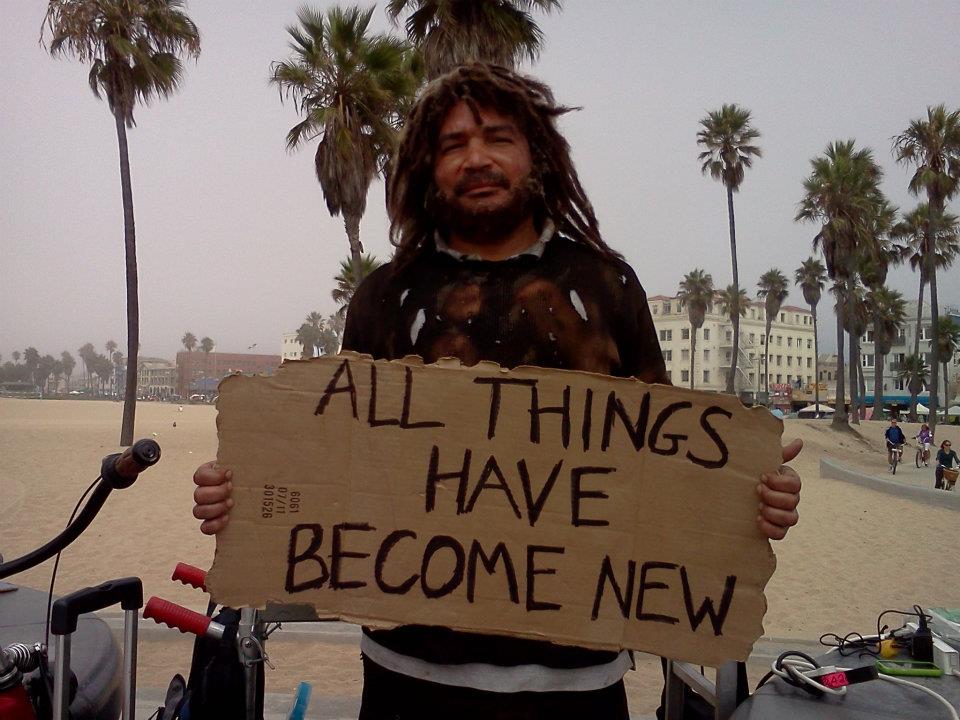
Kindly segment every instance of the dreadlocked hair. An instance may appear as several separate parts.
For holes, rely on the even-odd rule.
[[[532,161],[532,175],[538,190],[536,218],[540,223],[550,217],[560,233],[573,240],[591,246],[608,259],[622,257],[602,240],[593,208],[584,191],[571,158],[569,145],[555,127],[555,118],[576,108],[557,105],[547,85],[501,66],[484,63],[475,63],[461,66],[429,83],[424,89],[408,116],[397,152],[390,167],[387,185],[387,210],[391,222],[390,241],[397,249],[392,263],[399,270],[416,256],[421,248],[432,242],[437,227],[430,211],[430,199],[435,190],[433,175],[436,142],[442,122],[451,108],[461,101],[465,102],[479,122],[479,108],[489,108],[512,118],[529,144]]]

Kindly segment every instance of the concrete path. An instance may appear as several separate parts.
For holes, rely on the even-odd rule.
[[[933,470],[925,468],[919,471],[914,467],[912,457],[909,465],[899,469],[896,475],[889,474],[882,477],[869,474],[862,471],[848,468],[829,458],[821,458],[820,463],[820,471],[821,477],[844,481],[896,496],[931,505],[960,511],[960,490],[948,491],[933,489]]]

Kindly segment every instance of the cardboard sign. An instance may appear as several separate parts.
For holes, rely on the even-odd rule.
[[[440,625],[467,631],[518,636],[598,649],[636,649],[713,666],[729,659],[745,659],[761,632],[766,603],[763,592],[776,560],[756,524],[759,475],[779,467],[782,423],[763,408],[748,409],[732,397],[585,373],[526,367],[507,372],[490,362],[464,368],[457,360],[424,366],[418,359],[388,362],[345,354],[284,364],[273,377],[229,377],[221,383],[218,405],[219,464],[233,470],[235,505],[228,528],[221,534],[207,585],[220,604],[262,607],[267,601],[313,605],[320,614],[382,628],[402,624]]]

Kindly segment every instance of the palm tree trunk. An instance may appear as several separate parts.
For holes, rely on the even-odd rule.
[[[922,326],[922,315],[923,295],[925,280],[926,269],[922,267],[920,274],[920,289],[919,293],[915,337],[914,355],[918,357],[920,353],[919,349]],[[917,413],[918,393],[914,391],[914,387],[911,387],[911,401],[909,411],[909,418],[911,422],[917,422]],[[927,262],[924,257],[923,262]]]
[[[764,388],[766,396],[765,404],[769,405],[769,370],[768,366],[769,360],[769,352],[770,334],[771,320],[768,313],[766,320],[765,327],[765,337],[764,345],[765,349],[764,364]]]
[[[344,213],[344,224],[348,239],[352,261],[354,274],[358,285],[363,278],[362,269],[362,253],[363,249],[360,240],[360,223],[361,217],[358,215],[348,214]]]
[[[882,402],[882,366],[883,356],[880,351],[880,335],[881,329],[879,316],[874,318],[874,346],[875,350],[874,355],[874,388],[873,419],[880,420],[882,416],[883,403]]]
[[[126,275],[127,307],[127,372],[120,440],[120,446],[132,445],[134,432],[136,404],[137,367],[139,343],[139,322],[138,283],[134,215],[126,127],[119,108],[114,114],[118,138],[124,222],[124,236]]]
[[[815,357],[814,359],[815,373],[814,379],[815,383],[815,417],[818,417],[820,412],[819,379],[818,325],[817,314],[817,305],[811,305],[814,330],[814,341]]]
[[[857,370],[858,362],[859,339],[853,333],[848,331],[850,343],[849,351],[850,369],[850,409],[854,416],[852,421],[859,426],[859,386]],[[853,267],[849,267],[847,277],[847,312],[850,326],[854,326],[854,318],[856,317],[855,274]],[[848,262],[849,266],[853,265],[852,259]]]
[[[838,350],[837,357],[836,391],[835,411],[832,424],[833,429],[844,430],[849,430],[849,425],[847,413],[845,407],[845,384],[844,333],[841,318],[837,318],[837,346]]]
[[[931,351],[931,373],[929,399],[929,426],[933,433],[937,424],[939,364],[938,360],[939,350],[939,314],[937,290],[936,263],[936,249],[931,239],[931,250],[925,260],[930,286],[932,326]],[[939,217],[943,210],[943,201],[931,197],[929,205],[927,236],[932,238],[932,229],[934,213]]]
[[[731,251],[733,287],[734,298],[739,299],[739,291],[738,268],[736,246],[735,220],[732,188],[728,186],[727,191],[728,217]],[[735,394],[739,347],[740,331],[740,315],[738,311],[732,314],[733,328],[733,346],[730,373],[727,378],[726,393]]]
[[[690,389],[694,389],[694,380],[695,358],[696,336],[696,328],[691,322],[691,346],[690,369]]]

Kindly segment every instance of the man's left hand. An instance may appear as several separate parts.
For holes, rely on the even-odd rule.
[[[799,474],[792,468],[782,464],[775,473],[765,473],[757,487],[757,491],[760,498],[759,512],[757,522],[760,529],[769,539],[780,540],[784,538],[790,527],[796,525],[799,517],[797,507],[800,498],[801,480]],[[803,443],[799,438],[782,448],[782,461],[787,464],[800,453]]]

